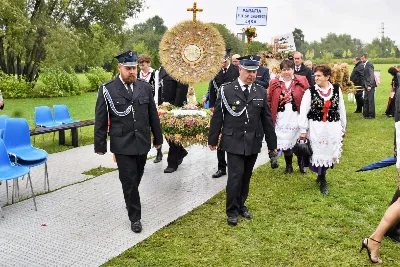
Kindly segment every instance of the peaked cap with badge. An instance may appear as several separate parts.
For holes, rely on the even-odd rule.
[[[248,55],[238,58],[240,65],[241,66],[245,69],[250,70],[257,70],[259,67],[259,63],[261,59],[261,57],[256,55]]]
[[[134,51],[128,50],[114,57],[115,58],[118,60],[118,63],[124,66],[129,66],[129,67],[138,65],[138,57],[136,52]]]

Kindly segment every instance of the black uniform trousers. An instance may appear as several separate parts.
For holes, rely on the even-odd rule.
[[[226,213],[228,217],[237,217],[241,211],[242,212],[247,211],[247,207],[245,206],[245,202],[248,196],[249,190],[250,180],[252,173],[258,154],[252,154],[248,156],[242,155],[234,154],[227,152],[228,168],[228,179],[226,189],[227,198],[226,201]]]
[[[357,105],[356,113],[357,112],[362,112],[364,104],[363,93],[363,91],[361,90],[357,90],[355,96],[356,101]]]
[[[183,159],[188,153],[185,148],[181,145],[178,145],[173,142],[168,141],[169,147],[167,162],[169,167],[176,169],[177,169],[179,164],[178,165],[179,160]]]
[[[226,171],[227,164],[225,158],[225,151],[224,151],[219,148],[218,147],[217,152],[218,166],[218,170]]]
[[[364,117],[368,117],[375,118],[375,87],[372,87],[370,91],[369,91],[365,89],[364,92],[364,108],[363,115]]]
[[[119,172],[119,178],[121,182],[125,201],[128,212],[129,219],[133,222],[137,221],[141,219],[141,206],[139,193],[138,189],[141,179],[143,175],[147,157],[147,154],[139,155],[127,155],[115,154],[118,168]]]

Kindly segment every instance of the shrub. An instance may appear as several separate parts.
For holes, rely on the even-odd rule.
[[[85,74],[90,84],[90,86],[87,91],[92,92],[97,90],[101,84],[111,79],[111,73],[104,70],[103,68],[99,67],[94,67],[96,68],[92,68],[87,72]]]
[[[77,77],[74,72],[69,73],[64,70],[60,68],[47,68],[40,74],[40,79],[43,84],[37,91],[36,89],[36,95],[42,97],[57,97],[79,95],[82,93],[82,89],[80,85]]]
[[[17,76],[13,75],[9,75],[4,73],[0,71],[0,89],[4,98],[27,98],[30,93],[33,86],[34,85],[30,82],[25,81],[22,77],[19,81]]]

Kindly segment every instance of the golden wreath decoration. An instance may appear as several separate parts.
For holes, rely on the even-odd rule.
[[[225,50],[225,42],[217,29],[210,25],[197,21],[195,25],[192,21],[184,21],[176,25],[170,30],[165,33],[160,43],[160,47],[159,51],[160,61],[166,70],[168,74],[178,81],[184,84],[188,84],[192,85],[199,82],[208,81],[215,77],[220,69],[221,64],[224,60]]]

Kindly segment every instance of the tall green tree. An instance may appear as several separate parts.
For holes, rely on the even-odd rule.
[[[226,48],[228,48],[232,49],[232,53],[236,53],[242,55],[246,53],[247,53],[247,44],[237,38],[235,34],[228,29],[227,29],[225,25],[216,23],[209,23],[217,29],[224,39]]]
[[[301,29],[298,29],[296,27],[292,33],[293,33],[294,42],[296,47],[296,50],[304,54],[305,54],[307,50],[306,50],[305,46],[304,35]]]
[[[103,1],[91,0],[0,0],[0,67],[3,72],[24,77],[27,81],[35,81],[38,77],[38,70],[42,62],[46,59],[48,46],[54,49],[56,45],[54,39],[64,39],[55,29],[60,30],[70,36],[76,33],[91,33],[93,24],[99,24],[105,31],[106,35],[110,37],[122,31],[126,19],[133,16],[141,10],[145,0],[105,0]],[[70,47],[63,47],[67,50]],[[65,42],[66,46],[70,42]]]

